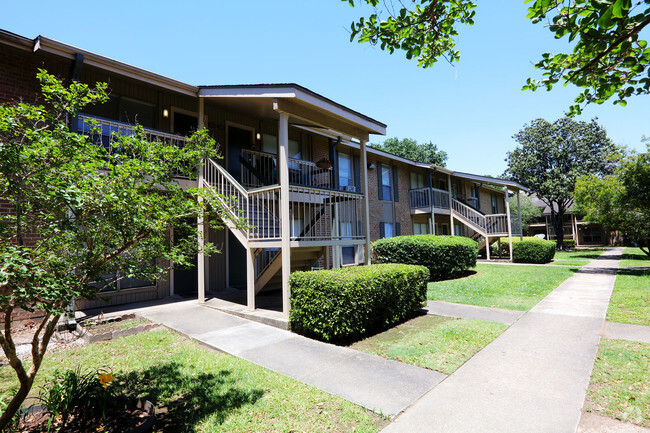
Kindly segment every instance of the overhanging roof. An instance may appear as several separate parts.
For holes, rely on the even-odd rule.
[[[490,177],[461,172],[453,172],[454,176],[460,177],[471,180],[476,182],[506,187],[526,192],[528,189],[514,181]]]

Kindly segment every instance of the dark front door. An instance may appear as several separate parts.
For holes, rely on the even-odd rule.
[[[228,164],[227,168],[229,172],[236,180],[241,181],[241,166],[240,157],[242,149],[250,149],[252,141],[252,131],[230,126],[228,126],[228,158],[227,160]]]
[[[197,130],[198,121],[198,117],[176,112],[174,112],[174,121],[173,132],[180,135],[184,136],[188,136]]]
[[[197,260],[197,256],[195,255],[190,259],[191,266],[183,267],[175,265],[174,270],[174,293],[186,297],[193,297],[198,296],[198,283]],[[181,227],[174,230],[174,243],[177,244],[183,240],[196,233]],[[196,224],[196,220],[188,220],[185,222],[193,226]]]

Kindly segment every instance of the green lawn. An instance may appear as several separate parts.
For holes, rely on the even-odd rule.
[[[58,352],[47,356],[39,375],[33,393],[37,395],[37,389],[52,373],[55,368],[66,369],[81,365],[88,368],[111,367],[115,375],[115,381],[124,383],[125,388],[153,401],[162,410],[157,418],[155,432],[259,432],[280,431],[375,432],[388,423],[386,419],[354,404],[294,380],[234,357],[209,350],[168,330],[157,330],[129,337]],[[11,367],[3,366],[0,370],[0,389],[5,390],[14,384]]]
[[[588,392],[586,410],[593,411],[618,419],[650,428],[650,344],[603,339],[600,344],[599,353],[595,363]]]
[[[626,269],[618,269],[617,275],[614,289],[607,314],[607,320],[615,322],[644,325],[650,326],[650,270]]]
[[[418,366],[450,374],[455,371],[476,353],[507,329],[507,325],[497,323],[466,319],[459,319],[426,315],[418,317],[391,329],[353,344],[351,348]]]
[[[583,266],[599,256],[607,249],[605,248],[591,248],[587,249],[579,249],[568,251],[557,251],[555,255],[554,259],[550,264],[555,265]]]
[[[629,248],[629,247],[624,250],[619,266],[622,267],[636,267],[643,266],[650,267],[650,257],[642,252],[640,248]]]
[[[535,305],[562,282],[576,272],[578,268],[562,267],[478,264],[476,268],[476,274],[467,277],[429,283],[428,290],[428,299],[475,305],[527,311]]]

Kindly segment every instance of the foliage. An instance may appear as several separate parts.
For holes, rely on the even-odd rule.
[[[517,242],[513,242],[513,262],[518,263],[548,263],[552,261],[556,251],[556,246],[555,242],[541,239],[539,238],[528,238]]]
[[[379,330],[405,319],[422,307],[426,299],[426,285],[429,276],[426,268],[422,266],[395,264],[375,264],[371,265],[309,272],[296,272],[290,275],[291,301],[290,321],[292,330],[327,341],[332,341],[358,337],[368,332]]]
[[[17,388],[18,387],[11,387],[3,391],[0,395],[0,412],[5,412]],[[9,421],[4,431],[8,433],[19,432],[19,425],[21,417],[20,415],[20,411],[17,411]]]
[[[613,175],[599,177],[598,175],[584,176],[577,181],[575,194],[576,209],[584,214],[587,221],[601,224],[611,229],[620,231],[637,244],[645,254],[650,255],[650,149],[644,153],[628,155]]]
[[[91,137],[69,132],[68,121],[87,104],[106,101],[106,84],[98,84],[95,89],[76,81],[67,86],[41,69],[38,74],[46,106],[22,103],[0,105],[0,202],[8,204],[14,211],[0,215],[0,305],[5,325],[0,335],[0,345],[18,376],[20,387],[9,406],[0,418],[0,431],[17,409],[31,387],[59,318],[65,307],[75,298],[94,298],[100,290],[113,284],[115,280],[105,280],[101,276],[114,275],[152,280],[162,274],[161,259],[185,265],[198,248],[198,232],[188,219],[206,212],[205,202],[196,199],[203,192],[192,189],[184,190],[175,180],[177,175],[193,177],[202,158],[214,156],[214,143],[204,131],[193,134],[183,148],[147,140],[144,130],[138,126],[132,136],[114,136],[112,145],[96,146]],[[45,317],[34,333],[32,343],[32,364],[28,371],[16,354],[11,332],[12,314],[16,309],[44,311]],[[180,229],[189,235],[184,240],[172,245],[168,240],[170,229]],[[207,242],[206,253],[214,252],[214,247]],[[224,213],[215,208],[214,216]]]
[[[551,123],[543,119],[536,119],[512,137],[521,145],[507,155],[507,172],[512,179],[525,186],[551,209],[551,219],[557,238],[558,249],[562,249],[563,233],[562,217],[573,202],[573,196],[576,180],[583,175],[601,175],[613,172],[620,152],[617,146],[608,138],[605,130],[593,119],[589,123],[582,121],[578,122],[567,118],[562,118]]]
[[[105,371],[84,370],[80,366],[76,368],[63,371],[56,370],[46,385],[42,386],[38,396],[38,401],[40,401],[49,415],[47,428],[49,432],[53,421],[58,422],[60,431],[64,429],[71,415],[80,418],[94,419],[99,412],[103,420],[109,405],[116,403],[116,397],[109,386],[113,379],[112,374]]]
[[[400,263],[426,266],[429,270],[431,280],[446,279],[463,272],[476,265],[478,251],[476,242],[466,237],[453,236],[415,235],[413,236],[402,236],[380,239],[372,244],[373,260],[378,263]]]
[[[418,144],[416,140],[408,138],[400,140],[397,138],[390,138],[379,144],[372,144],[371,146],[395,155],[415,161],[433,164],[444,167],[448,158],[448,154],[444,150],[439,150],[437,146],[431,142],[422,144]]]
[[[467,277],[429,283],[428,294],[428,299],[466,304],[526,311],[533,307],[561,283],[576,272],[577,268],[543,266],[508,265],[483,264],[479,263],[476,267],[476,274]]]
[[[528,229],[528,224],[533,222],[542,216],[543,209],[536,205],[531,197],[523,194],[519,194],[520,197],[519,202],[519,206],[521,210],[521,214],[522,228],[524,231]],[[515,218],[518,211],[517,200],[517,196],[509,197],[509,202],[511,214],[511,218]]]
[[[575,249],[576,245],[576,243],[575,239],[565,239],[563,242],[565,248],[568,249]]]
[[[528,79],[523,89],[533,91],[541,87],[551,90],[556,83],[562,82],[565,86],[570,83],[584,90],[575,98],[575,104],[569,107],[568,115],[580,114],[584,105],[591,103],[602,103],[615,96],[615,103],[625,105],[629,96],[650,93],[650,79],[647,75],[650,58],[650,50],[646,40],[640,39],[639,34],[650,22],[650,9],[648,1],[606,0],[596,2],[587,0],[535,0],[528,10],[527,18],[536,24],[545,24],[557,40],[566,36],[573,47],[572,53],[544,53],[535,67],[542,71],[542,80]],[[351,25],[351,42],[356,38],[359,43],[371,43],[392,54],[395,50],[405,51],[407,59],[416,58],[420,67],[430,67],[441,57],[451,64],[460,60],[460,53],[454,49],[461,25],[474,25],[476,3],[471,0],[421,0],[405,3],[388,0],[374,0],[358,0],[373,7],[375,11],[366,18],[362,17]],[[354,6],[354,0],[343,0]]]

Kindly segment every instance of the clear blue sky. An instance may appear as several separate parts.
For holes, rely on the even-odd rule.
[[[540,117],[552,121],[562,116],[574,97],[575,89],[559,87],[553,91],[521,92],[521,88],[528,76],[539,78],[539,73],[531,66],[543,52],[565,49],[567,42],[554,40],[549,31],[526,20],[526,7],[521,0],[479,0],[475,26],[462,29],[458,47],[461,51],[461,63],[454,68],[443,62],[430,69],[420,69],[400,53],[391,55],[367,44],[350,43],[348,30],[352,20],[365,11],[338,0],[160,1],[22,1],[0,0],[0,28],[31,38],[41,35],[192,84],[297,83],[387,124],[387,137],[410,137],[422,142],[432,141],[449,154],[448,166],[455,170],[499,176],[504,170],[506,153],[517,145],[511,136],[533,119]],[[640,142],[642,135],[650,135],[650,96],[631,98],[626,108],[607,104],[588,108],[580,119],[587,120],[596,116],[615,142],[638,149],[646,148]]]

